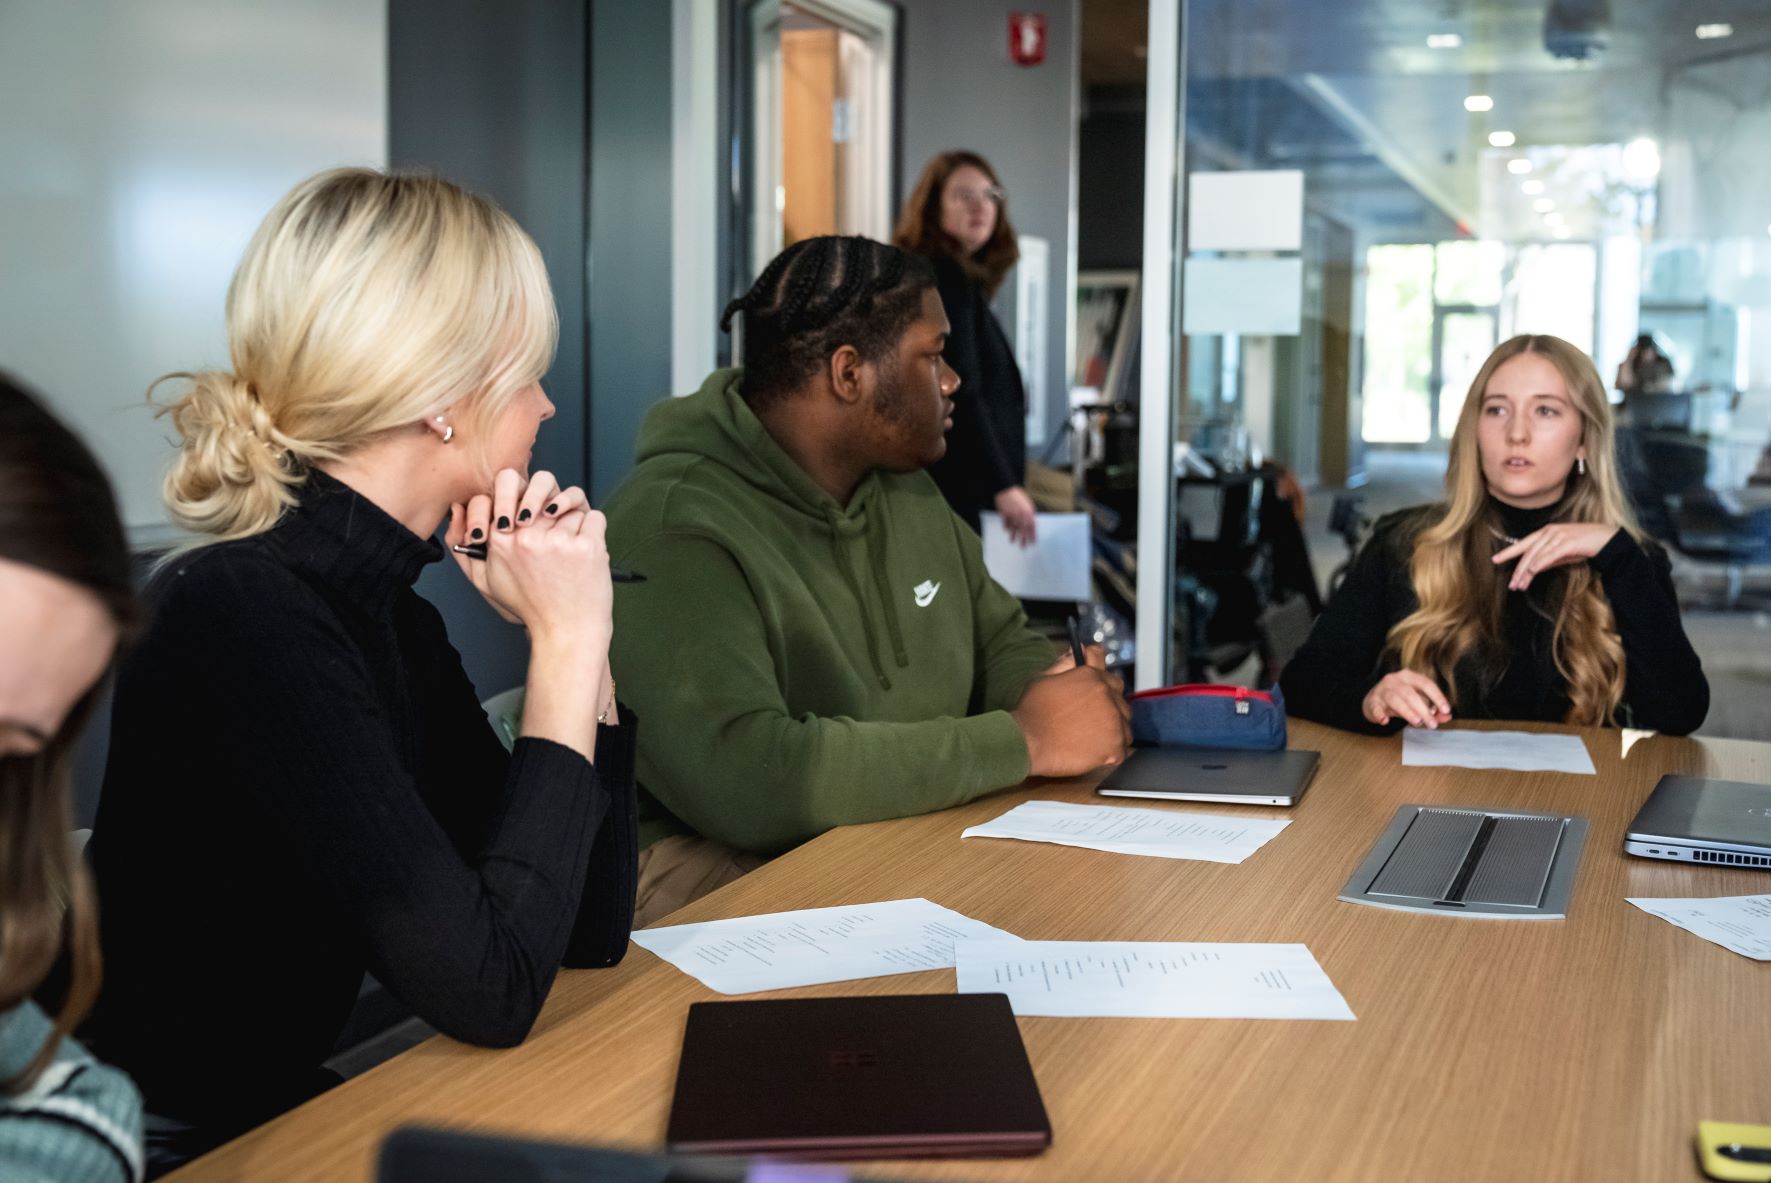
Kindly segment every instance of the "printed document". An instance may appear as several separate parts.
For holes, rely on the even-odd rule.
[[[737,994],[953,967],[955,940],[978,937],[1015,941],[1011,934],[920,898],[796,911],[647,929],[632,933],[633,941],[721,994]]]
[[[1355,1020],[1355,1015],[1304,944],[1014,941],[967,939],[957,945],[957,980],[960,993],[1004,992],[1017,1015],[1101,1017],[1250,1018]]]
[[[1150,809],[1101,806],[1036,800],[1023,803],[990,821],[964,830],[961,838],[1004,838],[1073,846],[1121,854],[1210,861],[1231,864],[1240,863],[1284,829],[1290,821]]]
[[[1703,898],[1629,898],[1627,902],[1694,934],[1744,956],[1761,961],[1771,961],[1771,895]]]
[[[1086,601],[1092,597],[1092,548],[1090,518],[1086,513],[1036,514],[1034,544],[1024,548],[1010,538],[999,514],[984,512],[981,518],[984,563],[989,574],[1016,598],[1056,601]]]
[[[1583,741],[1576,735],[1496,731],[1412,728],[1404,729],[1402,764],[1406,766],[1443,766],[1520,771],[1546,771],[1593,775],[1597,773]]]

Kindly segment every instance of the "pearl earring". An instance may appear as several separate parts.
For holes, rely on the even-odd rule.
[[[1586,466],[1584,457],[1579,457],[1577,460],[1577,470],[1579,474],[1583,476],[1586,475]]]
[[[445,427],[441,438],[443,443],[448,444],[452,439],[455,432],[451,424]],[[444,423],[444,416],[436,416],[435,421],[440,424]]]

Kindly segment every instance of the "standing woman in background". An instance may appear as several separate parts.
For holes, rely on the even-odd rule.
[[[109,484],[88,449],[31,398],[0,375],[0,1179],[133,1180],[142,1177],[141,1102],[126,1076],[97,1062],[67,1036],[92,1005],[100,980],[99,937],[91,879],[70,841],[69,773],[72,747],[91,710],[95,687],[136,618],[128,551]],[[53,1020],[31,998],[62,956],[68,970],[64,998]]]
[[[995,173],[982,157],[969,151],[948,151],[930,159],[902,213],[893,239],[897,246],[929,256],[934,265],[938,288],[951,327],[944,356],[961,379],[946,454],[927,469],[953,508],[977,531],[983,510],[998,511],[1010,536],[1025,546],[1035,539],[1035,507],[1024,486],[1026,394],[1012,346],[988,304],[1019,257],[1017,238],[1006,209],[1006,196]]]
[[[1620,484],[1609,401],[1591,359],[1559,337],[1521,335],[1504,342],[1487,359],[1471,385],[1451,441],[1445,484],[1448,502],[1401,511],[1381,519],[1304,645],[1282,671],[1288,712],[1346,729],[1382,733],[1408,725],[1436,727],[1454,717],[1627,726],[1684,735],[1698,728],[1707,713],[1709,690],[1698,659],[1683,631],[1667,554],[1641,533]]]
[[[554,355],[558,319],[535,243],[499,208],[438,178],[339,168],[300,183],[271,211],[249,244],[227,295],[231,371],[175,375],[185,391],[168,409],[182,444],[164,489],[173,515],[197,540],[164,561],[153,583],[154,618],[118,676],[109,760],[91,852],[103,908],[107,986],[88,1028],[94,1048],[133,1073],[146,1098],[151,1165],[169,1167],[337,1082],[326,1069],[368,971],[422,1020],[462,1042],[502,1048],[524,1040],[561,966],[609,966],[622,958],[631,924],[635,873],[631,719],[618,728],[608,667],[612,593],[603,522],[579,490],[526,470],[538,428],[554,411],[538,382]],[[435,610],[411,586],[445,552],[433,534],[446,517],[448,544],[483,543],[487,558],[456,563],[495,610],[528,628],[530,647],[522,736],[505,752]]]

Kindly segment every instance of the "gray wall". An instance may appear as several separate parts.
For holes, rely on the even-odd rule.
[[[396,167],[425,167],[500,202],[535,239],[547,265],[560,318],[560,350],[543,384],[559,410],[538,438],[534,462],[569,484],[583,484],[587,475],[588,383],[585,360],[586,18],[584,5],[542,0],[389,0],[389,158]],[[484,697],[522,682],[528,647],[522,630],[499,619],[449,562],[429,569],[417,589],[440,608],[474,685]]]
[[[591,6],[590,318],[591,328],[589,379],[594,398],[591,427],[590,492],[599,504],[632,467],[635,437],[647,408],[671,391],[672,5],[666,0],[596,0]]]
[[[960,148],[974,149],[991,162],[1009,195],[1009,213],[1018,231],[1046,238],[1051,246],[1046,422],[1049,428],[1064,421],[1068,382],[1066,364],[1076,145],[1078,22],[1075,0],[1041,5],[1048,24],[1047,62],[1037,67],[1017,67],[1008,55],[1009,13],[1028,8],[1024,0],[899,0],[904,14],[901,206],[927,160],[939,151]],[[1044,442],[1029,439],[1030,449]]]

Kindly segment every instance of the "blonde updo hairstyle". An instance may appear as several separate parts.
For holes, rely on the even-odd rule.
[[[515,395],[542,377],[554,354],[559,324],[538,248],[509,215],[486,200],[433,176],[340,167],[302,181],[271,210],[251,240],[229,287],[226,312],[232,371],[177,372],[156,380],[188,383],[182,396],[163,406],[183,442],[162,491],[172,514],[202,545],[267,532],[296,500],[296,490],[314,464],[338,459],[385,433],[414,427],[450,406],[457,433],[483,447],[494,421]]]
[[[1409,573],[1419,608],[1390,629],[1387,644],[1399,667],[1437,679],[1457,705],[1456,667],[1468,657],[1487,656],[1492,675],[1502,648],[1502,620],[1511,568],[1493,564],[1503,525],[1489,498],[1476,435],[1489,380],[1502,365],[1527,352],[1541,357],[1558,369],[1581,425],[1586,472],[1571,471],[1553,521],[1600,524],[1622,529],[1639,541],[1641,531],[1624,490],[1615,451],[1615,428],[1605,386],[1588,356],[1567,341],[1548,335],[1519,335],[1504,342],[1492,352],[1471,383],[1451,440],[1445,482],[1447,501],[1443,515],[1422,530],[1415,542]],[[1625,687],[1625,653],[1599,577],[1585,562],[1546,570],[1539,578],[1548,590],[1548,611],[1554,620],[1552,650],[1556,669],[1566,681],[1571,705],[1566,723],[1603,726],[1613,721]]]

